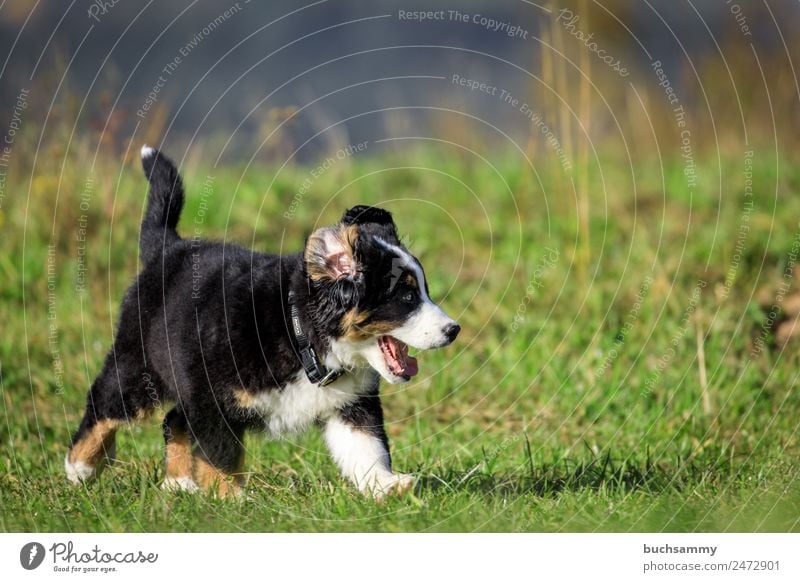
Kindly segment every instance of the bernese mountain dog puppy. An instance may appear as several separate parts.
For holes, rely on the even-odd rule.
[[[160,409],[162,402],[174,403],[162,422],[166,447],[165,489],[206,490],[224,496],[238,493],[245,481],[243,440],[247,429],[262,430],[275,437],[321,425],[328,448],[344,476],[361,491],[378,499],[411,488],[413,477],[393,471],[379,394],[380,377],[391,383],[406,382],[418,372],[417,360],[408,353],[409,346],[419,350],[443,347],[454,341],[461,327],[431,300],[422,265],[401,243],[391,213],[375,207],[357,206],[346,211],[338,224],[316,230],[308,237],[303,252],[281,256],[267,255],[226,243],[179,237],[176,228],[184,201],[182,182],[174,163],[155,149],[142,147],[142,165],[151,185],[140,237],[142,271],[123,299],[115,341],[89,392],[85,414],[65,458],[67,478],[77,484],[95,477],[105,462],[114,458],[116,431],[123,425]]]

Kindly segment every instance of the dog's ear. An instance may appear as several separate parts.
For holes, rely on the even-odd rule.
[[[364,224],[368,223],[385,224],[395,226],[391,213],[380,208],[364,205],[358,205],[351,208],[345,212],[340,223],[347,225],[354,224]]]
[[[357,268],[355,256],[355,247],[358,234],[356,226],[342,224],[338,226],[321,228],[312,233],[306,244],[304,256],[307,272],[311,279],[317,281],[335,281],[352,276],[357,272]]]
[[[364,233],[383,237],[391,242],[396,242],[398,239],[397,229],[390,212],[380,208],[364,205],[357,205],[346,211],[342,217],[341,224],[346,225],[357,225],[361,226]]]

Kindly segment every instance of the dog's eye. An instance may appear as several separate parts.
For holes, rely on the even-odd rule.
[[[411,291],[406,291],[408,292],[404,292],[401,296],[401,300],[405,302],[413,302],[414,300],[414,293]]]

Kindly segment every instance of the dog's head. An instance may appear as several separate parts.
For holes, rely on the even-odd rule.
[[[430,299],[424,272],[420,263],[400,242],[390,212],[373,207],[357,206],[347,211],[338,225],[317,230],[308,239],[304,253],[306,272],[311,284],[315,307],[315,316],[330,335],[330,346],[333,353],[347,365],[368,364],[390,383],[407,382],[418,370],[416,359],[408,354],[409,347],[422,350],[443,347],[454,341],[460,330],[460,326]]]

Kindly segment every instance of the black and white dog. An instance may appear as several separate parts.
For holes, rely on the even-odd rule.
[[[124,297],[114,344],[89,393],[85,414],[64,462],[68,478],[76,484],[95,476],[105,460],[114,458],[115,431],[124,423],[149,415],[165,401],[176,403],[163,420],[166,449],[166,488],[211,490],[223,496],[238,492],[244,482],[244,434],[247,429],[262,429],[275,436],[305,429],[315,423],[323,424],[326,443],[343,474],[365,493],[377,497],[406,490],[414,483],[411,477],[392,470],[379,393],[380,376],[392,383],[406,382],[418,372],[416,359],[408,355],[408,345],[421,350],[446,346],[455,339],[461,328],[430,299],[422,264],[401,244],[389,211],[361,205],[348,210],[337,225],[313,231],[301,253],[277,257],[218,242],[181,239],[176,230],[184,199],[181,179],[173,163],[154,148],[142,148],[142,164],[151,186],[139,242],[144,269]]]

